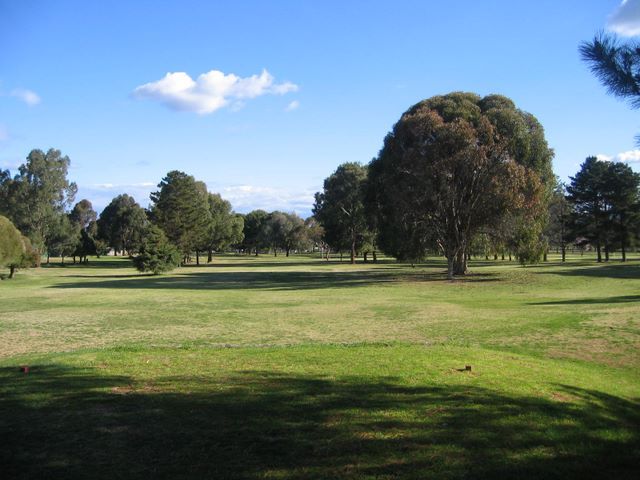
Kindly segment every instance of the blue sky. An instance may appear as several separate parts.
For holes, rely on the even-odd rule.
[[[640,0],[487,1],[257,1],[112,1],[0,0],[0,168],[17,169],[32,148],[58,148],[72,159],[69,177],[80,185],[77,199],[89,198],[99,212],[117,193],[130,192],[142,205],[148,205],[148,194],[168,171],[178,169],[193,175],[232,202],[237,211],[282,209],[308,216],[315,192],[339,164],[349,161],[368,162],[380,149],[385,135],[406,109],[424,98],[457,90],[508,95],[522,109],[533,113],[543,124],[549,144],[555,150],[554,171],[565,181],[589,154],[627,160],[637,171],[640,157],[633,138],[640,130],[640,116],[624,102],[608,95],[578,56],[578,45],[606,28],[627,36],[640,34]]]

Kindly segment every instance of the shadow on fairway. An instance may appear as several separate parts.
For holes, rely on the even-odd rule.
[[[636,262],[630,263],[614,262],[616,263],[603,263],[599,264],[592,262],[582,262],[576,263],[572,262],[567,264],[557,263],[548,265],[555,268],[547,270],[543,269],[537,273],[572,276],[612,278],[629,279],[640,279],[640,264]]]
[[[0,455],[4,478],[19,479],[60,478],[172,478],[254,479],[274,476],[281,479],[400,478],[505,478],[534,479],[637,478],[640,449],[640,409],[637,403],[603,393],[558,385],[555,400],[539,397],[508,397],[474,386],[431,387],[403,385],[393,378],[335,378],[249,371],[218,379],[209,376],[161,377],[146,385],[128,377],[102,376],[96,370],[70,369],[57,366],[36,366],[28,376],[15,369],[0,369],[0,438],[5,439]]]
[[[629,303],[640,302],[640,295],[628,295],[624,296],[617,296],[597,298],[588,298],[564,300],[541,302],[530,303],[530,305],[577,305],[586,304],[584,305],[593,304],[610,304]]]
[[[257,270],[251,271],[215,271],[215,269],[193,271],[169,276],[155,276],[143,274],[98,276],[90,275],[70,275],[65,278],[78,280],[57,284],[51,287],[64,289],[77,288],[151,289],[225,290],[299,290],[333,288],[360,287],[371,285],[381,285],[403,281],[420,282],[447,281],[445,272],[427,272],[417,269],[410,273],[374,268],[366,270],[359,270],[351,272],[286,270],[270,271]],[[499,281],[498,275],[488,273],[469,275],[457,282],[476,282]]]

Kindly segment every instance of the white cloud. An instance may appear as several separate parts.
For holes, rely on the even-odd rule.
[[[622,152],[615,156],[618,161],[629,163],[640,163],[640,150],[632,150],[630,151]]]
[[[640,0],[624,0],[610,16],[607,23],[607,29],[623,36],[633,36],[640,35]]]
[[[10,96],[18,98],[24,102],[29,106],[35,106],[41,102],[41,98],[34,92],[27,89],[19,88],[11,91]]]
[[[293,111],[299,108],[300,104],[300,102],[296,100],[295,100],[291,102],[290,102],[284,110],[288,112]]]
[[[237,106],[245,100],[268,94],[281,95],[298,90],[298,85],[288,82],[278,84],[274,83],[274,78],[267,70],[263,70],[261,74],[244,78],[231,74],[225,74],[217,69],[199,75],[195,81],[186,72],[169,72],[162,79],[139,86],[134,90],[133,95],[137,98],[144,98],[158,101],[173,110],[193,112],[203,115],[211,113],[230,104]]]
[[[597,160],[602,161],[612,161],[630,163],[640,163],[640,150],[637,149],[619,153],[614,156],[610,156],[605,154],[597,154],[596,156]]]
[[[268,211],[278,210],[288,212],[296,212],[302,216],[306,216],[310,215],[314,200],[314,194],[316,190],[309,189],[305,190],[292,191],[288,189],[270,187],[247,185],[237,185],[224,187],[218,190],[223,198],[230,201],[235,210],[241,212],[247,212],[257,209],[262,209]]]

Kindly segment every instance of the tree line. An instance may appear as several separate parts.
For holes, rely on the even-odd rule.
[[[315,196],[313,216],[305,220],[291,212],[255,210],[244,215],[234,212],[230,203],[190,175],[176,170],[168,172],[151,195],[148,209],[143,209],[129,194],[117,195],[98,216],[87,199],[74,203],[77,187],[66,179],[69,159],[57,150],[33,150],[13,178],[8,170],[0,172],[0,215],[6,217],[2,224],[3,232],[15,227],[17,234],[2,234],[2,250],[0,263],[16,269],[51,255],[86,262],[88,255],[119,254],[133,257],[139,270],[159,273],[189,262],[212,261],[214,253],[232,249],[252,256],[264,252],[289,254],[296,251],[347,252],[353,264],[359,255],[376,261],[378,251],[413,264],[429,255],[444,255],[449,278],[465,274],[471,255],[514,256],[523,264],[539,261],[553,247],[562,252],[562,260],[569,245],[594,246],[599,261],[607,261],[611,251],[620,250],[624,261],[629,248],[635,247],[640,231],[639,177],[627,164],[588,157],[567,186],[560,184],[552,171],[553,151],[547,145],[543,127],[534,116],[517,108],[511,99],[497,95],[482,97],[472,93],[456,92],[423,100],[406,111],[385,138],[378,156],[366,165],[353,162],[340,165]]]
[[[132,257],[140,270],[159,273],[194,260],[199,265],[203,254],[211,263],[214,253],[232,249],[257,255],[268,250],[277,255],[279,250],[288,256],[292,250],[313,249],[322,244],[322,231],[314,219],[304,220],[294,213],[256,210],[246,215],[235,213],[230,203],[218,194],[208,192],[204,183],[183,172],[171,170],[158,185],[158,190],[150,194],[150,208],[144,209],[128,194],[117,195],[98,216],[89,200],[85,199],[73,204],[77,189],[75,184],[68,182],[66,172],[71,161],[58,150],[51,149],[46,152],[33,150],[13,178],[8,170],[0,172],[0,212],[2,235],[0,266],[10,266],[12,277],[15,269],[32,265],[39,266],[41,259],[51,257],[72,258],[73,262],[87,262],[90,255],[126,255]]]

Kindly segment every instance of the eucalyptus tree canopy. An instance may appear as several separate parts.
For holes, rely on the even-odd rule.
[[[18,174],[11,178],[9,171],[0,171],[0,214],[7,216],[23,234],[30,238],[37,251],[42,252],[53,229],[57,228],[59,221],[58,217],[63,214],[73,201],[77,190],[76,184],[68,181],[67,174],[70,161],[67,156],[63,156],[59,150],[49,149],[46,153],[41,150],[35,149],[29,153],[25,163],[19,167]]]
[[[278,249],[283,249],[288,257],[291,251],[300,248],[304,248],[306,237],[306,231],[303,219],[294,213],[286,213],[278,211],[274,211],[269,214],[262,226],[261,234],[262,242],[272,248],[276,257]]]
[[[417,257],[424,253],[427,245],[436,245],[448,259],[449,278],[466,273],[466,254],[472,238],[479,230],[489,228],[507,214],[517,213],[525,218],[519,225],[537,225],[544,214],[544,204],[553,180],[551,161],[554,152],[547,146],[542,126],[532,115],[517,109],[511,100],[503,96],[491,95],[483,98],[473,93],[457,92],[442,96],[436,96],[418,103],[405,112],[387,136],[379,156],[370,163],[369,186],[376,199],[381,246],[390,254],[405,251],[406,256]]]

